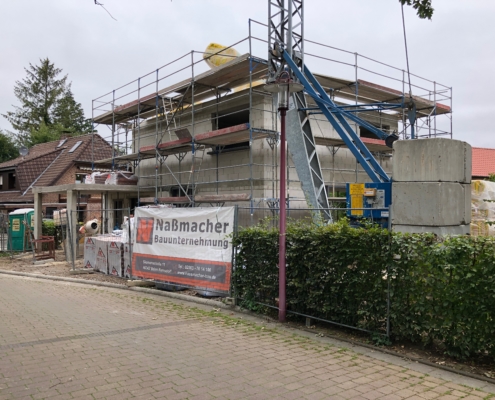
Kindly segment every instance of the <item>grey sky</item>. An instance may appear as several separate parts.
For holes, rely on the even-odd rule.
[[[248,19],[267,22],[267,0],[100,0],[117,21],[113,20],[102,7],[96,6],[93,0],[3,0],[0,10],[0,114],[10,110],[16,101],[13,91],[14,83],[25,76],[24,68],[46,56],[69,76],[76,100],[82,104],[87,116],[91,116],[92,99],[156,69],[171,60],[192,50],[202,51],[211,41],[228,45],[248,36]],[[492,131],[491,112],[495,107],[493,74],[495,63],[493,44],[495,37],[495,0],[433,0],[435,11],[432,21],[420,20],[409,6],[405,9],[411,72],[453,88],[453,104],[454,138],[467,141],[474,146],[495,147]],[[397,0],[306,0],[305,7],[306,38],[361,54],[404,69],[405,61],[400,6]],[[313,71],[340,77],[349,73],[331,65],[315,62],[314,66],[308,64]],[[0,129],[12,129],[6,119],[0,118]],[[265,40],[266,32],[257,27],[256,33]],[[265,48],[259,47],[258,55],[264,56]],[[238,49],[242,54],[246,49],[244,44]]]

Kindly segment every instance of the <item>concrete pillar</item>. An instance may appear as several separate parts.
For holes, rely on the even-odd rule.
[[[42,234],[42,193],[35,193],[34,196],[34,219],[35,217],[34,226],[34,233],[35,239],[40,239]]]
[[[110,233],[112,232],[115,225],[115,217],[114,206],[114,202],[118,197],[118,193],[112,192],[107,192],[105,196],[106,199],[105,204],[105,209],[104,213],[106,221],[105,228],[106,226],[106,231],[101,233]]]
[[[77,227],[77,192],[72,190],[67,190],[67,212],[68,226],[70,234],[67,240],[68,249],[67,253],[68,257],[67,261],[71,261],[75,260],[76,255],[78,230]]]

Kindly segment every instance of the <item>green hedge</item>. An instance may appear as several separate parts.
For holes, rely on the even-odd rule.
[[[409,235],[394,233],[375,227],[352,228],[344,221],[326,226],[310,226],[298,223],[289,224],[287,230],[287,306],[289,310],[376,332],[386,332],[387,308],[387,296],[390,295],[390,323],[392,339],[404,339],[443,346],[446,353],[459,357],[487,355],[495,359],[495,242],[492,238],[454,237],[442,239],[430,234]],[[253,307],[259,302],[275,306],[278,295],[278,231],[261,225],[240,230],[233,240],[237,248],[233,278],[235,296],[242,298],[246,305]]]

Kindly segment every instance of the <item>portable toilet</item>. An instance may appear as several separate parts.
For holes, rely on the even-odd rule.
[[[30,232],[27,231],[24,222],[25,220],[30,228],[30,229],[34,229],[34,208],[24,208],[13,211],[9,215],[9,233],[11,239],[8,244],[8,250],[21,251],[31,248],[29,236]]]

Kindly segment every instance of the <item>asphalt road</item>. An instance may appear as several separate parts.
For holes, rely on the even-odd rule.
[[[345,344],[282,328],[245,315],[153,295],[85,285],[0,275],[0,399],[277,399],[459,399],[478,400],[493,397],[495,386],[476,380],[462,377],[361,348],[350,348]]]

